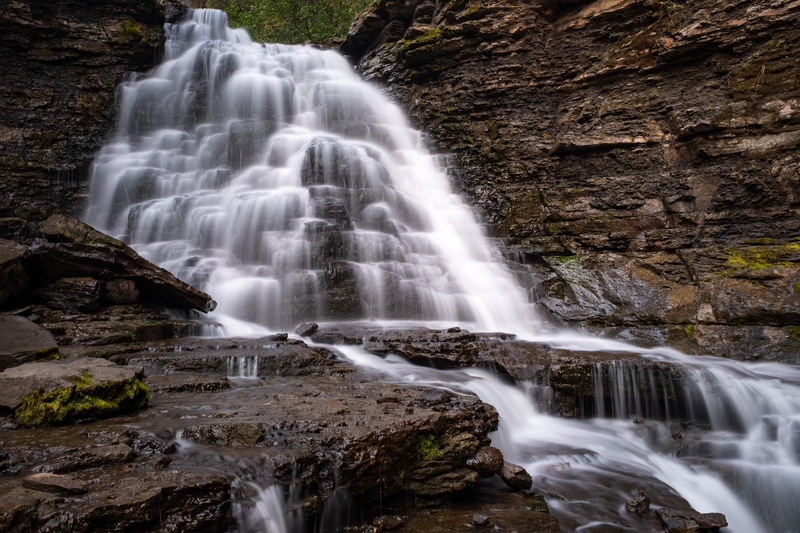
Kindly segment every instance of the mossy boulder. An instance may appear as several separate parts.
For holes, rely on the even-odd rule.
[[[142,408],[148,404],[149,391],[143,381],[142,367],[121,366],[104,359],[87,358],[80,360],[60,361],[27,364],[0,372],[0,409],[13,411],[16,422],[21,426],[32,427],[70,423],[83,419],[107,417]]]

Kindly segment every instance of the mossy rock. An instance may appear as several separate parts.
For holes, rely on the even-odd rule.
[[[149,391],[142,380],[144,376],[142,366],[121,366],[105,359],[85,358],[63,361],[29,363],[0,372],[0,408],[13,412],[17,423],[25,427],[65,424],[83,419],[107,417],[144,407],[149,401]]]
[[[149,400],[149,390],[140,378],[134,377],[121,381],[103,382],[94,386],[86,386],[92,379],[84,376],[76,376],[76,386],[63,388],[47,393],[42,389],[36,389],[30,395],[22,397],[22,403],[15,411],[15,422],[23,427],[36,427],[44,425],[54,425],[70,423],[82,419],[107,417],[145,407]]]

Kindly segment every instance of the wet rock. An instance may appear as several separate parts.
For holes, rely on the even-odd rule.
[[[184,431],[183,436],[185,438],[201,444],[211,444],[219,446],[236,447],[245,447],[254,446],[261,442],[264,438],[264,432],[259,428],[251,424],[243,423],[237,423],[229,425],[210,425],[189,427]]]
[[[532,478],[523,467],[505,461],[499,472],[500,477],[508,486],[522,490],[527,490],[531,488],[532,484]]]
[[[260,342],[251,340],[237,348],[228,348],[208,346],[204,348],[199,347],[189,352],[161,352],[155,346],[144,352],[126,354],[116,358],[131,365],[141,366],[148,375],[183,374],[213,374],[227,376],[260,377],[313,375],[339,375],[353,371],[352,369],[336,361],[334,353],[324,348],[310,347],[299,341],[272,341]]]
[[[468,494],[460,494],[450,498],[441,500],[437,506],[430,507],[419,505],[424,500],[418,499],[417,504],[406,511],[404,531],[432,531],[444,533],[456,533],[471,529],[472,522],[476,515],[489,516],[489,522],[486,528],[499,531],[526,533],[557,533],[562,531],[557,520],[546,512],[547,506],[534,503],[519,491],[510,489],[496,477],[478,480]],[[393,503],[390,499],[383,507]]]
[[[632,500],[628,501],[625,505],[626,510],[629,512],[636,513],[640,515],[646,514],[650,508],[650,500],[645,494],[643,489],[638,489],[638,496]]]
[[[28,281],[22,262],[24,256],[28,253],[28,248],[12,241],[0,238],[0,305],[11,296],[21,293],[27,285]]]
[[[485,515],[478,514],[474,514],[470,523],[475,526],[486,527],[489,523],[489,517]]]
[[[70,310],[92,311],[99,308],[101,292],[104,282],[89,278],[63,278],[43,288],[35,290],[33,294],[44,300],[48,306],[55,309]]]
[[[39,473],[25,477],[22,483],[25,488],[37,491],[56,493],[68,493],[79,494],[86,493],[88,489],[85,482],[71,476],[61,475],[46,473]]]
[[[394,530],[400,527],[404,524],[403,518],[399,516],[389,516],[385,515],[383,516],[379,516],[373,519],[373,525],[383,530]]]
[[[88,418],[105,417],[140,408],[147,404],[149,393],[141,379],[142,375],[141,367],[120,366],[104,359],[86,359],[82,360],[58,361],[43,363],[30,363],[0,372],[0,406],[14,411],[16,423],[29,427],[47,424],[60,424]]]
[[[295,333],[303,337],[308,337],[314,334],[319,328],[318,324],[314,323],[302,323],[295,329]]]
[[[145,377],[145,382],[152,394],[160,393],[159,394],[175,392],[216,392],[229,389],[230,385],[227,376],[209,375],[173,374],[156,376],[149,375]]]
[[[679,533],[710,532],[719,531],[720,528],[728,525],[724,515],[720,513],[699,513],[692,511],[685,511],[669,508],[663,508],[655,511],[655,513],[666,533]]]
[[[103,290],[102,297],[108,301],[117,304],[132,304],[136,302],[139,296],[139,292],[136,288],[135,282],[131,280],[117,279],[106,281]]]
[[[490,477],[503,468],[504,462],[502,452],[496,448],[489,446],[479,448],[476,454],[471,458],[467,460],[466,464],[477,472],[480,477]]]
[[[0,350],[0,371],[32,361],[53,359],[58,357],[59,351],[53,336],[44,329],[32,323],[24,317],[5,315],[0,315],[0,336],[3,340]]]
[[[61,474],[70,473],[80,469],[127,463],[136,457],[135,451],[129,446],[125,444],[116,444],[93,447],[83,450],[58,456],[33,468],[37,471],[48,473]]]
[[[61,215],[54,215],[47,219],[42,231],[48,240],[37,243],[26,262],[34,280],[56,280],[75,277],[88,277],[97,280],[122,279],[134,282],[140,294],[140,300],[176,308],[195,309],[205,313],[213,310],[217,305],[209,296],[181,281],[167,271],[145,260],[126,244],[105,234],[78,220]]]

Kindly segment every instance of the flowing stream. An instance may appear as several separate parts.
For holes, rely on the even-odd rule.
[[[636,486],[668,487],[701,512],[725,512],[732,532],[794,531],[800,521],[800,371],[794,367],[771,364],[744,364],[712,358],[688,357],[667,349],[646,351],[625,344],[554,333],[536,315],[533,307],[487,242],[473,213],[452,190],[439,160],[424,148],[424,138],[379,91],[360,80],[340,55],[310,47],[252,43],[244,31],[228,29],[224,12],[196,9],[179,25],[167,25],[166,61],[152,73],[122,84],[118,136],[96,156],[86,222],[129,243],[143,256],[214,296],[220,305],[212,317],[230,336],[291,330],[302,321],[370,320],[437,328],[456,324],[478,331],[503,331],[569,349],[626,351],[679,365],[687,378],[679,394],[708,427],[685,429],[686,447],[671,449],[670,404],[642,398],[635,391],[651,377],[625,367],[597,368],[596,382],[613,384],[608,396],[599,395],[594,412],[607,417],[572,421],[544,413],[530,384],[509,385],[482,371],[440,371],[414,366],[398,358],[381,359],[353,347],[339,350],[355,364],[396,382],[424,384],[477,395],[499,410],[502,424],[492,439],[509,460],[526,466],[565,530],[623,531],[626,511],[607,502],[629,500]],[[261,490],[250,521],[260,518],[265,532],[286,533],[279,493],[274,487]],[[245,366],[230,373],[247,373]]]

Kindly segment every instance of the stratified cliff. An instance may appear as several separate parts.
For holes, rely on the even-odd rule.
[[[88,187],[87,172],[94,152],[104,140],[114,116],[114,97],[117,86],[127,73],[147,70],[159,61],[163,48],[164,8],[155,0],[112,0],[100,2],[89,0],[8,0],[0,3],[0,192],[0,217],[43,218],[52,211],[75,213],[82,209]],[[17,224],[18,219],[1,224],[0,237],[7,226]]]
[[[695,353],[800,361],[800,6],[798,0],[576,0],[514,0],[378,1],[354,23],[341,51],[349,55],[369,79],[385,83],[404,103],[419,126],[430,133],[442,152],[455,154],[457,182],[508,247],[508,256],[528,266],[519,271],[535,273],[532,289],[543,310],[558,321],[601,334],[654,344],[667,343]]]

